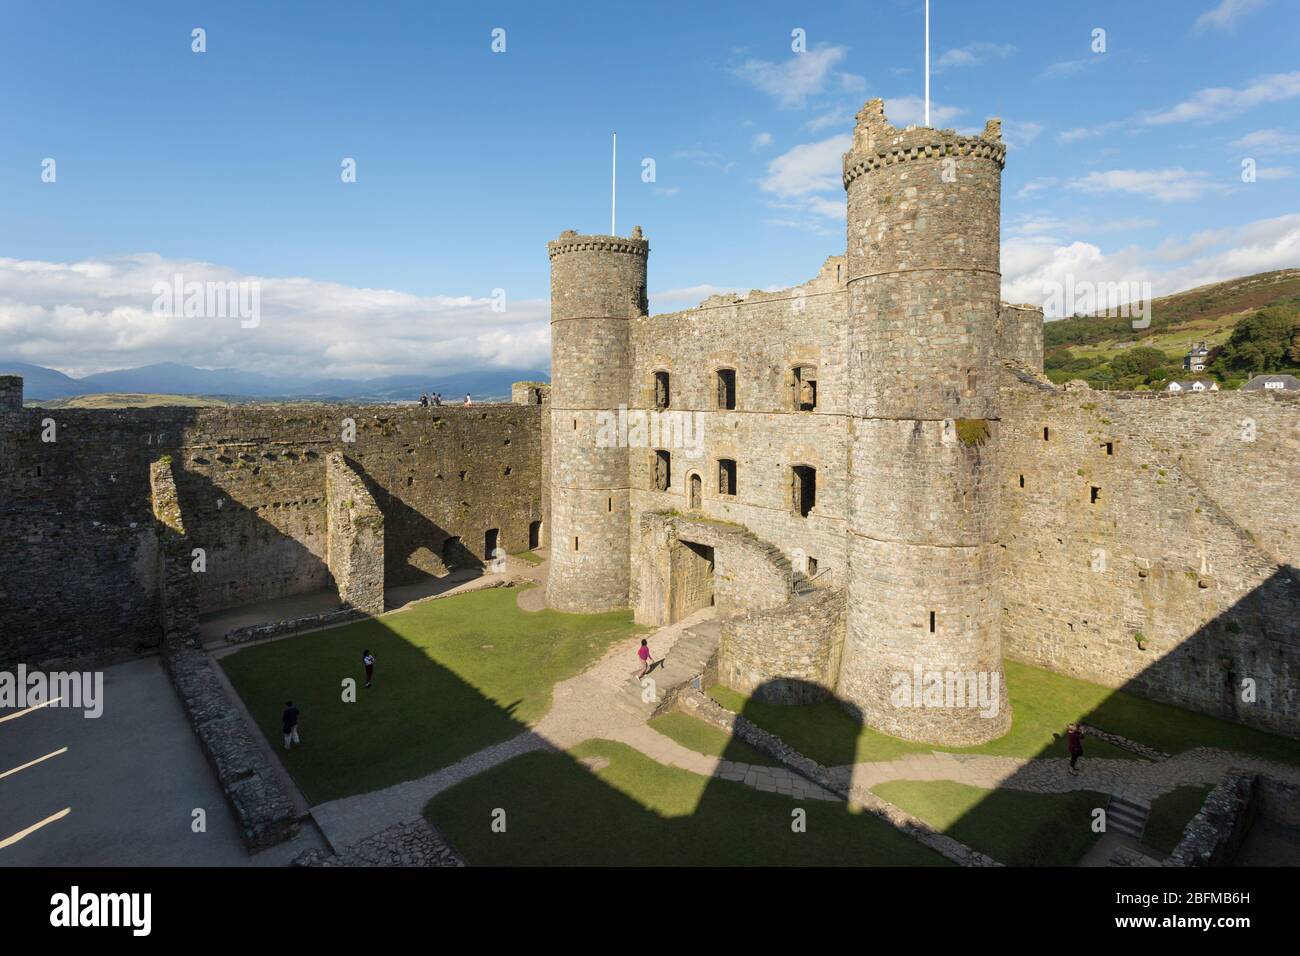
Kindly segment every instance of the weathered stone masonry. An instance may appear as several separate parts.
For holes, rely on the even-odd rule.
[[[733,685],[794,704],[835,694],[889,734],[964,745],[1002,734],[1011,715],[1004,705],[996,717],[892,706],[890,678],[913,669],[998,676],[1003,655],[1286,733],[1297,733],[1296,494],[1300,473],[1300,403],[1236,393],[1176,397],[1057,389],[1042,377],[1042,310],[999,302],[1000,171],[1006,155],[996,120],[978,136],[889,125],[877,100],[861,113],[843,171],[849,203],[847,256],[830,256],[814,279],[793,289],[711,297],[695,309],[649,316],[640,301],[648,253],[642,238],[565,235],[552,245],[554,417],[550,468],[556,510],[550,603],[569,610],[599,610],[629,602],[645,623],[674,620],[708,597],[724,619],[717,669]],[[598,424],[623,407],[627,415],[678,427],[684,443],[652,430],[615,448],[600,447]],[[773,547],[790,565],[790,577],[753,575],[742,601],[727,593],[750,545]],[[1259,699],[1242,701],[1241,681],[1254,679]],[[798,582],[809,577],[821,590],[811,602]],[[1106,552],[1106,571],[1092,571],[1094,552]],[[800,503],[801,482],[812,483],[816,495]],[[749,533],[720,536],[719,521]]]
[[[446,561],[483,561],[487,533],[495,528],[499,546],[511,552],[527,548],[530,523],[542,520],[542,426],[546,406],[508,405],[439,408],[344,406],[125,409],[112,411],[20,409],[21,393],[10,384],[0,426],[0,566],[0,663],[35,663],[133,653],[159,644],[163,633],[160,579],[160,527],[154,518],[151,467],[170,455],[177,514],[190,549],[203,549],[205,571],[193,574],[199,613],[335,586],[331,572],[326,462],[330,453],[342,452],[382,517],[382,581],[389,586],[446,570]],[[366,607],[377,610],[378,568],[370,570]],[[374,558],[373,549],[362,547],[352,557],[359,563]],[[343,442],[346,420],[355,423],[355,441]]]

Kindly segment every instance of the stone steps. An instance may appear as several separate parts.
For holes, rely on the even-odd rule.
[[[1108,830],[1128,836],[1140,842],[1148,817],[1150,807],[1127,799],[1117,795],[1112,795],[1107,810],[1106,817]]]
[[[702,674],[720,642],[720,624],[715,620],[709,620],[685,629],[661,662],[646,677],[654,684],[643,688],[635,675],[629,675],[616,697],[616,703],[621,709],[647,720],[682,688],[689,685],[692,680]]]

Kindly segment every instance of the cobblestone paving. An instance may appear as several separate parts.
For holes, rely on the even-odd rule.
[[[399,823],[366,838],[338,853],[320,849],[309,850],[295,859],[292,865],[314,867],[462,867],[466,864],[445,842],[437,831],[425,821],[421,819]]]

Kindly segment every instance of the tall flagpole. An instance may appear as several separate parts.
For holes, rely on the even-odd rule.
[[[930,9],[929,0],[925,0],[925,51],[924,55],[925,63],[924,123],[926,127],[930,127],[930,44],[929,40],[930,26]]]
[[[616,131],[612,135],[611,206],[611,226],[610,235],[617,235],[616,226],[616,162],[617,142]]]

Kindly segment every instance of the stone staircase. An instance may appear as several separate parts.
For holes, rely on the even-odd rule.
[[[1117,795],[1112,795],[1106,812],[1107,830],[1131,837],[1140,842],[1147,820],[1150,808],[1149,804],[1138,803]]]
[[[690,687],[692,681],[703,673],[711,657],[716,653],[720,640],[720,622],[715,619],[708,619],[685,629],[663,658],[647,676],[646,680],[654,682],[643,687],[633,674],[623,683],[615,701],[620,708],[645,720],[669,708],[677,694]]]

